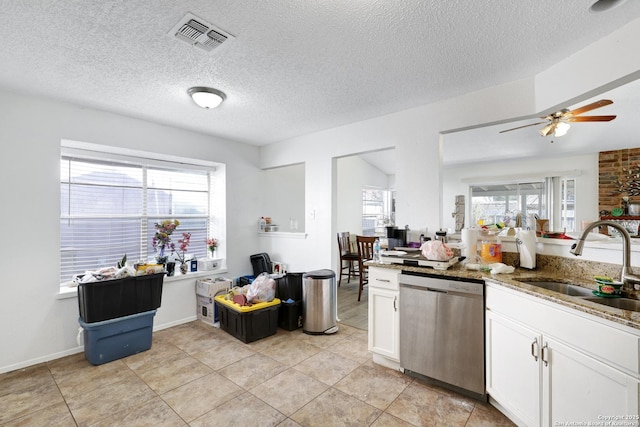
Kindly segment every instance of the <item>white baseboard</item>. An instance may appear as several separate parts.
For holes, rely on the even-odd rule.
[[[154,324],[153,331],[157,331],[165,329],[176,326],[193,321],[197,320],[197,316],[193,315],[195,316],[190,316],[186,318],[181,319],[159,325]]]
[[[83,346],[79,346],[74,348],[55,353],[21,362],[11,365],[0,367],[0,374],[30,367],[39,364],[71,355],[79,353],[84,351]]]
[[[83,352],[85,347],[79,346],[59,352],[24,361],[14,364],[0,367],[0,374],[22,369],[71,355]],[[154,325],[153,330],[158,331],[182,324],[197,320],[197,316],[188,316],[190,317],[158,325]]]

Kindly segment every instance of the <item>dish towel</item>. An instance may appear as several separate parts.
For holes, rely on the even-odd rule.
[[[507,266],[506,264],[502,263],[494,263],[489,265],[490,269],[491,267],[490,273],[493,274],[509,274],[514,272],[515,268],[512,266]]]

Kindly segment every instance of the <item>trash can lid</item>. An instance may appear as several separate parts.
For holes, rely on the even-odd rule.
[[[320,269],[322,270],[317,270],[304,273],[303,278],[307,278],[307,277],[315,279],[324,279],[331,278],[335,277],[335,273],[332,270],[328,269]]]

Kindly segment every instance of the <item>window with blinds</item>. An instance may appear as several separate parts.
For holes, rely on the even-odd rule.
[[[385,236],[386,232],[385,227],[395,222],[395,191],[376,188],[370,188],[366,187],[362,189],[362,204],[363,208],[362,215],[362,235],[369,236],[380,235]]]
[[[77,274],[107,266],[114,266],[126,254],[128,260],[151,260],[156,255],[152,246],[155,224],[165,219],[179,219],[180,225],[172,236],[172,241],[177,244],[183,233],[191,232],[191,244],[188,249],[188,254],[203,258],[207,256],[206,238],[210,235],[211,222],[210,203],[213,171],[200,166],[189,167],[183,163],[149,161],[136,157],[126,159],[122,156],[114,156],[118,160],[107,160],[104,155],[98,159],[65,155],[64,149],[60,164],[60,283],[67,281]]]

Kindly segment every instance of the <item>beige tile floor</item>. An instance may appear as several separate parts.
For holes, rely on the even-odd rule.
[[[341,322],[347,325],[360,329],[366,330],[368,326],[368,286],[365,285],[361,296],[361,300],[357,301],[359,282],[357,278],[353,278],[348,282],[344,276],[343,281],[338,288],[337,297],[338,316]]]
[[[326,426],[492,426],[513,425],[491,406],[424,383],[373,363],[367,349],[367,331],[341,323],[338,334],[327,336],[306,335],[299,329],[291,332],[279,329],[277,334],[247,345],[219,329],[196,321],[153,333],[153,347],[148,351],[98,366],[91,366],[81,353],[29,368],[0,375],[0,426]],[[353,310],[354,323],[361,322],[361,315]],[[338,294],[354,291],[343,284]],[[351,308],[367,309],[365,300]]]

